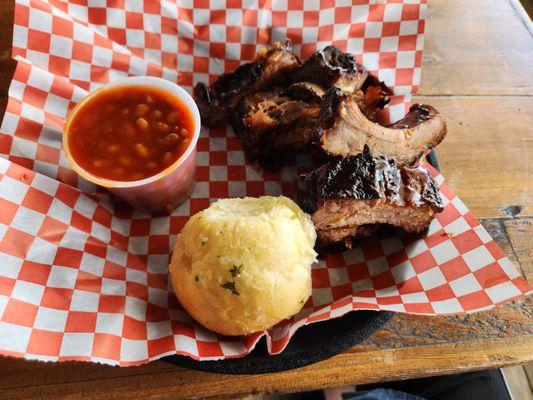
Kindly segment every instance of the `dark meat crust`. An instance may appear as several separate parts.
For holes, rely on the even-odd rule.
[[[359,107],[365,116],[371,121],[375,121],[376,114],[377,110],[382,109],[388,104],[391,91],[375,77],[371,76],[375,84],[369,85],[364,85],[363,89],[350,96],[356,100]],[[319,124],[323,131],[332,128],[340,117],[340,106],[350,95],[335,87],[331,87],[327,92],[321,105]],[[316,142],[318,142],[321,134],[320,130],[317,130]]]
[[[415,103],[410,108],[408,114],[403,118],[399,120],[395,123],[388,126],[389,128],[398,129],[407,129],[412,128],[429,119],[433,117],[438,114],[437,110],[430,105],[426,105]]]
[[[273,132],[269,135],[262,138],[262,143],[259,151],[257,155],[257,162],[263,166],[270,170],[277,170],[281,165],[294,160],[296,154],[309,153],[312,149],[309,144],[311,135],[315,132],[315,124],[307,120],[299,120],[293,124],[285,126]]]
[[[340,107],[343,102],[348,96],[348,94],[344,93],[338,88],[332,87],[327,92],[321,106],[319,123],[322,130],[326,130],[332,128],[340,117]],[[320,136],[321,132],[316,131]]]
[[[312,82],[322,86],[325,90],[335,85],[344,91],[351,93],[360,89],[368,76],[368,72],[361,65],[357,64],[352,54],[343,52],[334,46],[328,46],[323,49],[312,54],[294,73],[293,82]]]
[[[375,76],[371,74],[368,74],[368,76],[364,83],[361,90],[365,91],[370,87],[374,87],[379,88],[379,89],[385,96],[389,96],[393,95],[393,91]]]
[[[298,177],[296,199],[303,210],[310,214],[317,230],[318,244],[321,249],[340,243],[349,248],[353,238],[367,237],[371,235],[383,224],[399,227],[409,232],[420,232],[427,229],[435,214],[444,210],[437,184],[428,172],[420,167],[397,167],[393,161],[384,157],[372,157],[366,147],[364,152],[357,156],[334,160],[309,173]]]
[[[392,201],[396,201],[401,180],[400,172],[391,161],[380,157],[375,159],[367,151],[357,157],[353,157],[342,159],[336,162],[332,162],[322,167],[315,172],[316,187],[318,188],[317,199],[314,203],[322,202],[328,199],[353,199],[366,200],[382,198]]]
[[[297,82],[292,84],[287,88],[283,90],[282,94],[296,100],[302,100],[308,102],[315,102],[319,103],[322,99],[325,94],[323,88],[315,84],[308,82]]]
[[[237,112],[240,117],[233,120],[232,126],[242,145],[248,158],[270,168],[276,168],[285,154],[299,150],[303,150],[310,144],[310,136],[314,131],[319,112],[319,103],[316,97],[308,97],[306,101],[289,97],[293,94],[282,88],[275,88],[271,91],[257,93],[242,99],[237,108]]]
[[[238,109],[245,127],[252,130],[256,133],[261,133],[265,131],[275,129],[281,126],[288,125],[303,119],[313,118],[315,120],[318,118],[319,110],[318,102],[313,101],[313,97],[308,101],[293,98],[286,95],[286,91],[275,88],[271,91],[267,92],[261,92],[243,99],[239,105]]]
[[[334,160],[322,166],[309,174],[300,176],[297,183],[297,201],[307,213],[314,213],[321,203],[331,199],[345,199],[364,200],[381,199],[393,204],[413,206],[417,207],[429,206],[436,212],[442,212],[443,206],[437,184],[427,171],[419,167],[414,168],[408,167],[398,168],[392,160],[381,157],[373,157],[366,147],[364,152],[358,156]]]
[[[291,74],[300,64],[298,57],[293,53],[290,40],[283,43],[277,43],[268,49],[262,49],[258,54],[253,62],[242,65],[232,72],[221,75],[209,88],[203,83],[198,83],[194,89],[193,94],[200,111],[203,124],[207,126],[218,126],[227,123],[231,116],[233,109],[243,97],[276,86],[289,84]]]
[[[371,121],[376,122],[376,117],[377,111],[382,109],[389,103],[392,92],[385,84],[372,75],[369,75],[362,89],[356,93],[359,107],[365,116]]]

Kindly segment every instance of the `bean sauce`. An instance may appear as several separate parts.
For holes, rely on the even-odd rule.
[[[134,181],[152,176],[162,171],[177,161],[187,148],[192,138],[194,127],[193,117],[186,106],[179,98],[153,87],[142,86],[122,86],[101,92],[89,100],[73,117],[68,132],[69,149],[73,158],[84,170],[98,177],[118,181]]]

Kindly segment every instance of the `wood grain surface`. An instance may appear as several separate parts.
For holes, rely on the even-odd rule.
[[[530,161],[533,117],[533,39],[507,0],[456,0],[442,1],[430,0],[421,89],[415,100],[432,104],[446,115],[449,126],[449,135],[438,149],[439,160],[448,184],[454,189],[477,216],[524,276],[533,279],[531,244],[533,240],[533,205]],[[231,398],[257,392],[298,391],[350,384],[358,384],[452,373],[533,362],[533,301],[528,298],[488,312],[456,317],[433,317],[397,315],[379,331],[359,345],[342,354],[310,366],[290,371],[259,376],[233,376],[204,373],[175,367],[160,361],[138,367],[122,368],[80,363],[63,363],[47,364],[0,357],[0,399],[114,399],[151,398],[158,399]],[[14,66],[10,53],[13,0],[0,0],[0,115],[2,115],[8,88]]]
[[[531,168],[527,155],[533,153],[532,129],[533,125],[533,96],[454,96],[450,97],[438,96],[416,96],[415,101],[431,104],[446,116],[449,131],[445,139],[436,150],[440,166],[447,183],[479,218],[504,217],[511,215],[508,207],[515,206],[519,216],[533,216]]]
[[[421,94],[439,96],[471,96],[476,95],[499,96],[533,95],[533,47],[531,37],[524,24],[509,1],[503,0],[450,0],[444,1],[430,0],[423,62]]]

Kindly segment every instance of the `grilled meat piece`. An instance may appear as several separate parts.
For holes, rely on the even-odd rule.
[[[320,105],[328,88],[334,85],[350,92],[356,89],[361,99],[363,112],[369,112],[369,119],[374,117],[376,109],[381,108],[386,104],[388,89],[375,78],[370,78],[366,70],[357,64],[351,54],[344,53],[333,46],[329,46],[324,49],[316,52],[300,67],[295,70],[292,84],[285,88],[276,88],[243,96],[236,110],[236,118],[233,119],[232,124],[249,158],[262,164],[276,164],[277,155],[290,151],[299,150],[308,147],[316,129]],[[370,83],[365,85],[366,80]]]
[[[233,72],[222,75],[209,87],[202,83],[198,83],[194,89],[193,93],[201,115],[203,124],[210,127],[222,125],[227,123],[234,108],[243,97],[263,90],[267,90],[275,86],[288,84],[292,73],[300,64],[298,57],[293,53],[290,41],[282,43],[275,43],[270,49],[261,49],[253,62],[242,65]]]
[[[294,73],[293,82],[311,82],[317,84],[326,90],[332,87],[336,87],[347,93],[354,93],[362,87],[369,74],[361,65],[357,64],[352,54],[345,53],[334,46],[328,46],[323,49],[312,54]]]
[[[389,127],[385,127],[375,122],[377,112],[389,102],[390,89],[359,65],[351,54],[345,53],[331,45],[313,54],[302,65],[291,49],[290,41],[260,50],[254,62],[242,65],[233,72],[224,74],[209,87],[199,83],[194,90],[194,95],[200,110],[203,125],[212,126],[231,123],[249,158],[265,166],[276,166],[279,155],[310,148],[310,144],[319,144],[324,154],[342,157],[359,154],[365,145],[369,146],[373,154],[391,157],[400,165],[412,163],[422,151],[439,143],[447,132],[443,118],[432,107],[416,105],[404,119]]]
[[[299,177],[297,184],[297,201],[304,211],[310,213],[318,235],[319,245],[326,247],[340,242],[350,247],[352,238],[371,236],[382,223],[401,228],[408,232],[418,233],[426,229],[436,214],[444,209],[436,182],[426,170],[420,167],[397,167],[393,161],[384,157],[373,157],[366,146],[364,152],[356,156],[331,161],[310,173]]]
[[[239,112],[245,126],[259,133],[284,125],[292,124],[300,119],[317,118],[320,110],[320,104],[311,97],[306,101],[288,96],[286,91],[276,87],[273,91],[261,92],[246,98],[239,104]]]
[[[359,106],[364,115],[371,121],[376,122],[376,115],[377,111],[383,109],[389,102],[393,91],[376,77],[370,74],[369,74],[361,90],[355,93]]]
[[[232,120],[232,125],[249,159],[257,161],[262,165],[272,167],[276,166],[284,154],[298,150],[302,150],[311,143],[311,137],[315,133],[320,107],[318,96],[305,96],[307,100],[290,97],[293,93],[287,89],[276,88],[270,91],[257,93],[242,99],[237,109],[240,118]],[[302,88],[298,88],[297,93],[302,94]]]
[[[282,162],[283,155],[296,151],[303,151],[312,148],[313,139],[316,135],[321,105],[325,92],[321,87],[316,84],[308,82],[297,82],[286,88],[275,88],[269,91],[261,92],[242,98],[236,110],[236,117],[232,121],[232,125],[244,148],[248,158],[266,167],[275,167]],[[376,111],[384,106],[388,101],[388,95],[377,82],[376,86],[368,86],[358,91],[356,95],[362,112],[371,120],[375,119]]]
[[[412,164],[418,157],[420,153],[435,146],[441,142],[446,134],[446,124],[442,115],[429,105],[416,104],[411,107],[409,112],[403,119],[388,127],[379,124],[370,120],[367,115],[373,116],[371,111],[365,109],[366,105],[361,103],[361,96],[353,95],[347,95],[337,88],[331,88],[326,95],[322,105],[320,116],[320,127],[317,131],[317,141],[322,149],[330,155],[346,157],[361,153],[365,145],[369,146],[371,153],[377,156],[384,156],[394,159],[397,165]]]
[[[316,102],[321,102],[322,99],[326,92],[322,87],[316,84],[309,82],[297,82],[290,85],[287,89],[283,90],[283,94],[293,99],[309,102],[315,101]]]

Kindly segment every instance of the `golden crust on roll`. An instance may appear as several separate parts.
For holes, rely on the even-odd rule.
[[[192,317],[207,328],[224,335],[245,335],[268,328],[298,312],[311,294],[311,265],[316,259],[314,248],[316,234],[310,218],[289,198],[264,196],[259,198],[225,199],[216,202],[190,219],[177,238],[169,268],[174,289],[179,301]]]

